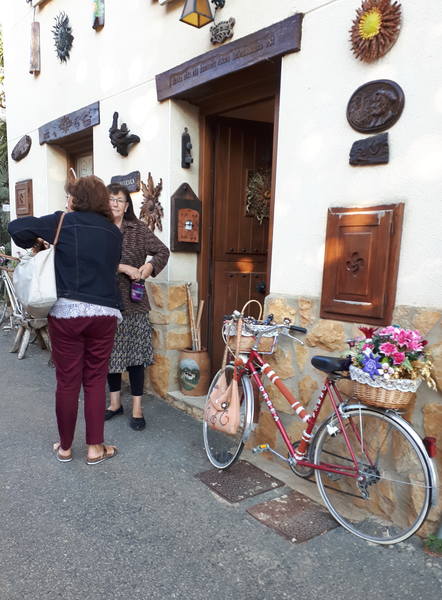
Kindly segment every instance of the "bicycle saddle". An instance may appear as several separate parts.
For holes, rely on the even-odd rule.
[[[349,357],[345,358],[322,356],[313,356],[311,360],[311,364],[316,368],[324,372],[329,373],[334,373],[338,371],[347,371],[351,363],[351,359]]]

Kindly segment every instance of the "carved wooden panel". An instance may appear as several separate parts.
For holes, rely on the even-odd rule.
[[[395,298],[404,204],[393,204],[364,208],[330,208],[328,216],[321,307],[321,318],[377,324],[390,324]]]
[[[26,216],[33,216],[33,195],[32,180],[30,179],[15,183],[16,209],[16,213],[17,217]]]
[[[39,128],[39,140],[40,144],[57,141],[57,144],[62,139],[85,130],[100,123],[100,113],[99,102],[97,102],[47,123]]]
[[[156,75],[157,96],[159,101],[174,97],[188,90],[233,72],[238,71],[273,58],[300,50],[302,23],[303,14],[299,13],[270,26],[234,41],[223,47],[215,49],[162,73]]]

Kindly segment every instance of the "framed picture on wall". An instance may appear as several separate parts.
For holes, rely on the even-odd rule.
[[[28,179],[15,184],[16,212],[17,217],[28,216],[33,216],[33,195],[32,180]]]

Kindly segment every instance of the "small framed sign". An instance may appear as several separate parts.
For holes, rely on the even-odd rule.
[[[117,184],[125,186],[129,192],[138,192],[140,189],[140,182],[141,180],[139,171],[135,171],[125,175],[119,175],[111,177],[111,184]]]
[[[32,180],[28,179],[15,184],[16,208],[16,213],[17,217],[28,216],[33,216],[33,195]]]

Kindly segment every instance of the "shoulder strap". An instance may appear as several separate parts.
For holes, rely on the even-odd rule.
[[[53,246],[56,246],[58,242],[62,225],[66,213],[64,212],[63,212],[59,220],[57,229],[53,244]]]

